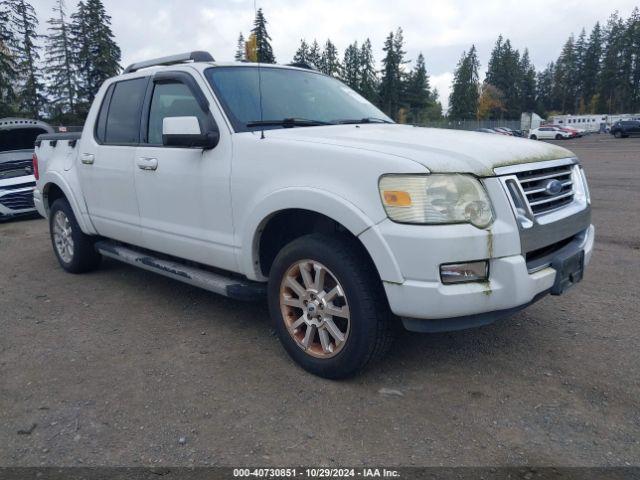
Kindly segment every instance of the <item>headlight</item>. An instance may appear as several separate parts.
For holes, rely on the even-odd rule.
[[[458,174],[431,174],[429,175],[386,175],[380,178],[379,189],[384,207],[389,218],[394,221],[402,223],[421,224],[437,224],[470,223],[479,228],[484,228],[493,222],[493,215],[490,201],[481,183],[474,176]]]

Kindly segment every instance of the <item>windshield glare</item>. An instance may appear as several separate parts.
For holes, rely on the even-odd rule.
[[[347,120],[357,120],[369,118],[391,121],[386,115],[350,88],[333,78],[311,71],[266,67],[247,67],[214,67],[206,70],[205,75],[215,91],[236,131],[252,131],[263,127],[247,127],[248,123],[262,120],[269,121],[278,121],[286,119],[301,119],[321,122],[334,123]],[[259,83],[259,75],[261,82],[263,115],[260,114]],[[281,128],[281,126],[271,126],[263,128]]]

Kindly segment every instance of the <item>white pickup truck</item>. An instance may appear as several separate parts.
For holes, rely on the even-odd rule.
[[[385,352],[399,324],[416,332],[436,332],[485,325],[523,308],[547,294],[558,295],[580,280],[593,250],[594,230],[590,220],[590,199],[584,172],[574,153],[558,146],[524,139],[396,124],[371,104],[337,80],[306,68],[245,63],[218,64],[207,52],[195,52],[130,65],[123,74],[104,83],[92,105],[82,134],[43,135],[37,139],[35,206],[49,220],[53,249],[63,269],[76,274],[97,268],[104,255],[237,299],[267,299],[275,330],[289,355],[306,370],[331,379],[352,375]]]

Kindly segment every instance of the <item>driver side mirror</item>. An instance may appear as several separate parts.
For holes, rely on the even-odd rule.
[[[210,149],[214,148],[218,143],[220,138],[219,131],[214,127],[209,131],[203,132],[197,117],[193,116],[184,116],[182,117],[167,117],[163,118],[162,137],[163,145],[171,147],[181,147]]]

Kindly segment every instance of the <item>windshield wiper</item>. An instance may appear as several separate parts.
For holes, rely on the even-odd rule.
[[[386,123],[390,124],[394,122],[382,118],[374,117],[367,117],[359,119],[345,119],[339,120],[335,123],[342,124],[350,124],[371,123]]]
[[[249,121],[246,125],[247,127],[266,126],[282,126],[286,128],[310,126],[332,125],[334,123],[317,120],[313,120],[301,118],[286,118],[279,120],[257,120]]]

